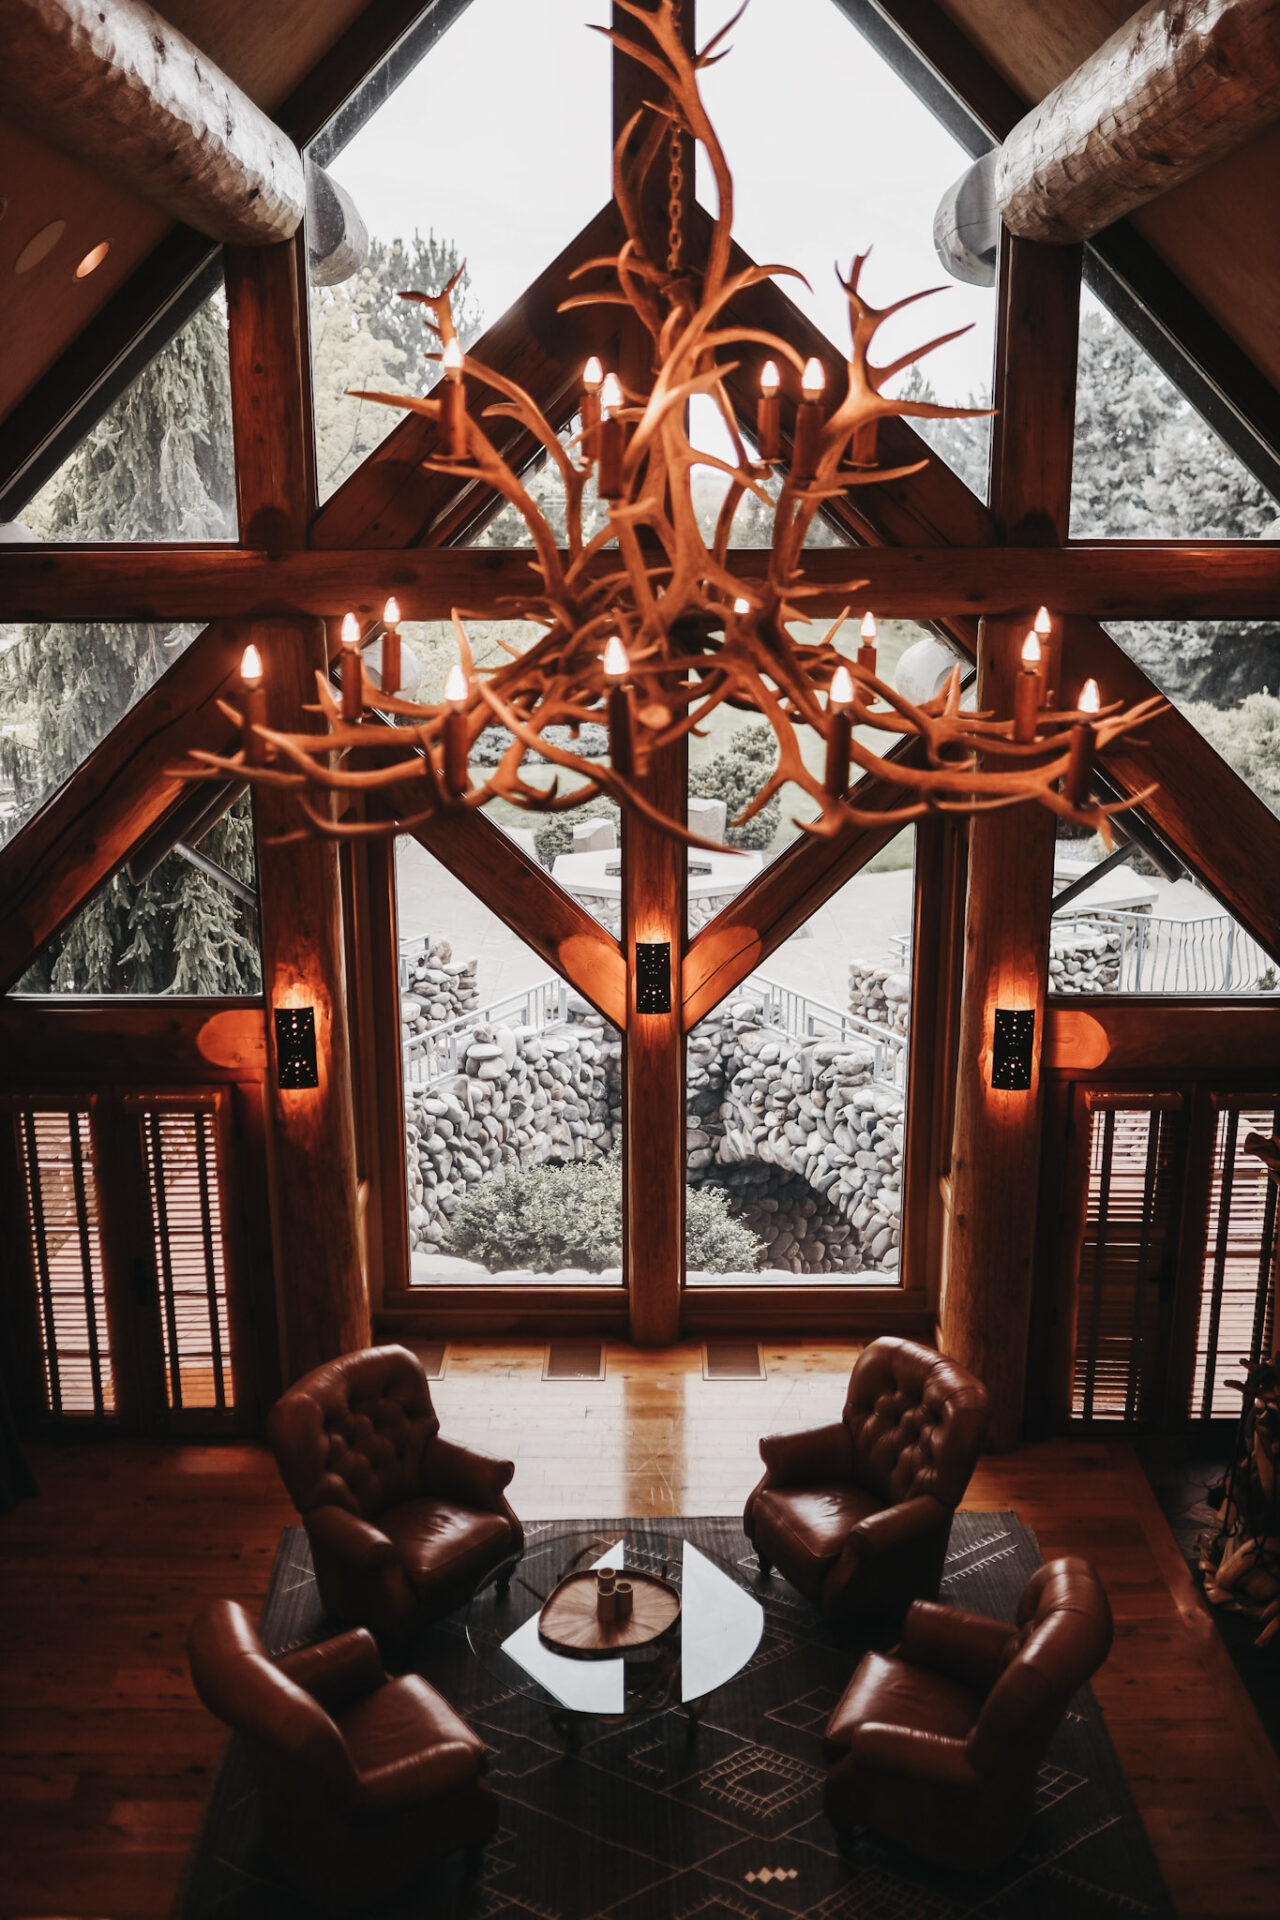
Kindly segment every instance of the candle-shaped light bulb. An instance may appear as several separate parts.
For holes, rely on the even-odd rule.
[[[1034,628],[1026,634],[1021,651],[1021,660],[1025,668],[1038,670],[1042,659],[1042,649],[1038,632]]]
[[[1099,687],[1095,679],[1090,678],[1084,684],[1080,692],[1078,700],[1078,710],[1085,713],[1096,714],[1100,709],[1101,703]]]
[[[1037,611],[1034,621],[1034,630],[1038,635],[1046,636],[1052,631],[1052,621],[1047,607],[1042,605]]]
[[[831,681],[829,693],[829,706],[833,708],[842,708],[851,705],[854,698],[854,686],[852,678],[846,665],[841,663],[836,669]]]
[[[1014,688],[1014,741],[1025,744],[1035,740],[1042,697],[1041,663],[1043,651],[1039,634],[1033,627],[1025,636],[1021,651],[1021,669],[1016,678]]]
[[[360,650],[361,638],[359,623],[354,613],[348,612],[343,619],[341,629],[341,668],[342,718],[349,723],[359,722],[363,707],[363,676]]]
[[[605,417],[610,417],[625,404],[625,398],[621,384],[616,374],[612,371],[604,376],[600,392],[601,404]]]
[[[263,682],[263,662],[257,646],[251,643],[246,646],[242,655],[240,670],[244,752],[246,762],[251,765],[261,765],[266,757],[264,743],[255,729],[265,725],[265,688]]]
[[[460,341],[455,335],[444,346],[442,354],[442,364],[446,377],[455,382],[461,379],[464,361],[464,356]]]
[[[594,462],[598,455],[598,431],[601,415],[600,393],[604,378],[603,368],[599,358],[593,354],[585,365],[582,378],[583,388],[580,406],[581,426],[581,454],[586,462]]]
[[[460,662],[455,662],[451,667],[445,681],[444,692],[444,699],[455,712],[460,710],[466,703],[469,697],[470,689],[469,681],[466,671]]]
[[[804,400],[812,402],[818,400],[825,390],[826,378],[822,363],[815,357],[811,357],[805,365],[801,379],[801,389]]]
[[[796,411],[791,468],[792,482],[803,485],[813,477],[820,453],[823,422],[822,399],[825,387],[825,372],[819,360],[815,357],[806,362],[801,381],[801,401]]]
[[[604,650],[603,659],[603,670],[607,678],[613,681],[621,681],[626,679],[630,672],[630,663],[626,649],[619,635],[615,634],[609,637]]]
[[[447,455],[451,459],[465,458],[467,451],[466,391],[463,376],[464,354],[460,343],[455,335],[444,345],[442,356],[444,379],[441,403],[441,424]]]
[[[451,797],[461,797],[469,786],[469,746],[464,708],[471,692],[469,676],[460,661],[455,661],[448,673],[444,687],[444,699],[450,709],[443,720],[443,772],[446,791]]]
[[[736,615],[744,616],[750,613],[751,609],[751,603],[744,597],[740,596],[733,602],[733,610]]]
[[[602,500],[616,500],[622,497],[625,447],[624,425],[620,417],[625,398],[620,382],[615,373],[611,372],[604,377],[599,398],[601,422],[594,435],[598,463],[597,474],[597,491]]]
[[[588,394],[599,395],[605,377],[600,359],[592,354],[583,370],[583,387]]]
[[[1064,794],[1070,805],[1080,809],[1087,800],[1096,742],[1096,730],[1090,719],[1083,719],[1071,729],[1068,765],[1064,783]],[[1078,710],[1085,715],[1097,714],[1101,706],[1100,693],[1096,680],[1089,678],[1081,689],[1078,699]]]
[[[771,461],[777,459],[779,452],[780,420],[780,395],[781,377],[777,364],[769,359],[762,369],[760,379],[760,394],[757,406],[757,451],[762,461]]]
[[[632,778],[635,763],[631,691],[626,683],[630,672],[630,664],[627,651],[619,635],[613,634],[606,642],[602,663],[609,686],[607,708],[611,763],[615,772],[623,779]]]
[[[833,674],[829,690],[826,735],[826,754],[824,782],[827,793],[834,797],[842,797],[848,789],[852,724],[849,710],[854,698],[855,690],[852,677],[847,666],[841,661]]]
[[[877,669],[877,625],[875,617],[871,611],[867,611],[863,617],[860,629],[860,643],[856,663],[865,671],[874,675]]]
[[[401,647],[398,626],[401,616],[399,604],[394,596],[389,596],[385,604],[382,617],[384,629],[381,645],[380,668],[379,678],[382,692],[394,694],[399,691],[401,678]]]

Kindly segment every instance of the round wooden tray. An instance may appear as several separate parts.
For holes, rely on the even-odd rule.
[[[601,1622],[596,1609],[597,1584],[594,1570],[574,1572],[562,1580],[546,1601],[539,1615],[539,1636],[558,1651],[579,1658],[603,1658],[652,1642],[673,1628],[682,1609],[679,1590],[658,1576],[628,1568],[619,1572],[633,1587],[632,1613],[623,1621]]]

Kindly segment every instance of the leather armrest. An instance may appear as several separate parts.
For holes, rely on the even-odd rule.
[[[273,1664],[314,1698],[331,1714],[341,1712],[382,1685],[386,1677],[375,1640],[367,1629],[357,1628],[326,1641],[278,1656]]]
[[[880,1722],[866,1722],[854,1731],[846,1756],[839,1764],[838,1772],[856,1768],[896,1774],[904,1778],[957,1788],[975,1789],[981,1784],[968,1759],[964,1742],[920,1729],[896,1726]]]
[[[503,1512],[506,1504],[502,1493],[514,1475],[514,1463],[454,1444],[436,1435],[423,1453],[420,1481],[423,1491],[454,1498],[463,1504],[493,1512]]]
[[[399,1554],[389,1537],[370,1522],[337,1506],[327,1505],[313,1509],[303,1517],[309,1538],[322,1550],[359,1572],[373,1572],[380,1568],[399,1564]]]
[[[384,1813],[405,1809],[476,1781],[484,1767],[485,1757],[481,1744],[450,1740],[358,1776],[355,1805],[362,1811]]]
[[[1015,1630],[1003,1621],[927,1601],[915,1601],[906,1614],[899,1651],[902,1658],[917,1666],[927,1668],[953,1679],[983,1694],[989,1692],[998,1677]]]
[[[844,1424],[838,1422],[828,1426],[792,1433],[763,1437],[758,1444],[771,1484],[781,1487],[827,1482],[848,1482],[853,1479],[854,1461],[853,1443]]]
[[[895,1551],[931,1533],[950,1521],[950,1511],[931,1495],[921,1495],[870,1514],[851,1528],[844,1551],[845,1556],[851,1552],[860,1556]]]

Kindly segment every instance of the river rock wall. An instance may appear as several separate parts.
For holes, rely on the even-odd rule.
[[[425,1032],[473,1011],[479,1006],[476,959],[464,962],[454,962],[451,944],[444,940],[432,941],[428,939],[419,952],[405,957],[402,962],[401,1025],[405,1037]]]
[[[849,1006],[851,1011],[874,1023],[904,1034],[908,1031],[910,1005],[910,980],[907,972],[892,962],[873,963],[855,959],[849,970]]]
[[[1050,992],[1071,995],[1115,992],[1119,989],[1121,964],[1121,934],[1119,929],[1103,923],[1082,920],[1059,922],[1051,925],[1048,988]]]

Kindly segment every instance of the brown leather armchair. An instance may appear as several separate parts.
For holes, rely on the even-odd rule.
[[[244,1610],[231,1600],[209,1602],[193,1624],[188,1643],[192,1680],[201,1699],[213,1714],[241,1736],[258,1779],[264,1848],[288,1878],[326,1906],[342,1910],[365,1906],[406,1886],[437,1858],[482,1845],[498,1824],[498,1802],[483,1778],[486,1751],[479,1738],[439,1694],[417,1675],[388,1681],[372,1636],[363,1628],[280,1657],[268,1659]]]
[[[1112,1621],[1106,1594],[1094,1569],[1083,1559],[1063,1558],[1038,1569],[1021,1595],[1015,1626],[949,1607],[917,1601],[906,1616],[901,1644],[891,1656],[871,1652],[861,1661],[826,1730],[826,1812],[837,1826],[864,1825],[944,1866],[981,1872],[998,1864],[1017,1846],[1031,1820],[1039,1765],[1072,1696],[1105,1661],[1112,1642]]]
[[[322,1366],[298,1381],[271,1410],[267,1430],[283,1479],[307,1529],[321,1600],[333,1618],[357,1622],[394,1638],[409,1634],[419,1621],[439,1617],[466,1601],[492,1575],[507,1579],[524,1546],[522,1526],[504,1497],[514,1465],[443,1440],[422,1366],[406,1348],[390,1345],[357,1352]]]
[[[968,1484],[987,1426],[988,1398],[980,1381],[935,1351],[908,1340],[888,1337],[872,1341],[855,1364],[841,1421],[825,1428],[761,1439],[760,1450],[767,1471],[747,1502],[743,1523],[765,1573],[774,1565],[834,1621],[861,1615],[900,1615],[913,1599],[937,1596],[953,1514]]]

